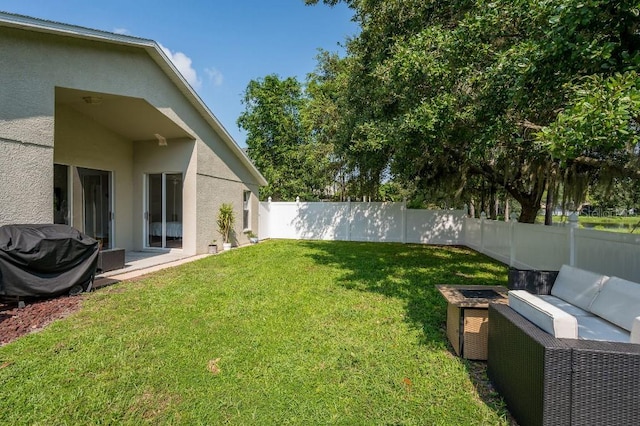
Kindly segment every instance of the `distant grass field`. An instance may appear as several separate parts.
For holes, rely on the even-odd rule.
[[[319,424],[370,425],[508,425],[504,407],[479,393],[472,372],[478,365],[452,355],[444,333],[446,304],[435,288],[436,283],[506,285],[507,267],[468,249],[410,245],[334,242],[269,241],[155,273],[136,281],[122,283],[88,294],[80,312],[0,348],[0,424],[103,424],[310,425]]]
[[[579,227],[587,229],[592,229],[611,232],[629,233],[633,230],[634,233],[640,233],[640,216],[597,216],[581,215],[579,218]],[[554,216],[553,220],[554,224],[565,223],[568,221],[567,216]],[[544,224],[544,216],[538,216],[535,223]]]

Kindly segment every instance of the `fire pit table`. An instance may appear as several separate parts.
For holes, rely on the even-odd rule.
[[[447,311],[447,336],[457,354],[465,359],[478,360],[487,360],[488,313],[488,303],[508,303],[507,294],[508,288],[500,286],[465,285],[438,285],[436,287],[446,300],[448,304]]]

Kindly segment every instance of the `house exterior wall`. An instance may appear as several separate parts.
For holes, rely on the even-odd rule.
[[[215,231],[215,215],[220,204],[230,201],[236,207],[239,223],[242,216],[242,195],[244,190],[251,190],[255,196],[252,220],[257,231],[257,198],[259,181],[144,49],[81,39],[72,37],[0,27],[0,115],[0,224],[19,223],[52,222],[53,168],[55,163],[113,171],[115,202],[115,245],[127,249],[142,249],[144,222],[143,190],[145,173],[179,172],[184,174],[184,196],[183,250],[188,253],[204,253]],[[155,141],[132,141],[92,122],[87,117],[64,105],[56,104],[56,87],[131,97],[143,98],[195,137],[195,141],[171,141],[162,150]],[[238,228],[238,236],[245,237]]]
[[[0,57],[2,61],[0,67],[0,204],[0,225],[14,223],[51,223],[53,215],[52,208],[53,189],[51,184],[53,177],[53,170],[51,166],[53,159],[54,121],[53,117],[54,93],[44,84],[38,81],[29,81],[25,74],[30,68],[30,61],[20,51],[22,43],[16,43],[16,38],[0,33]],[[29,100],[22,100],[26,94],[30,94]]]
[[[53,161],[53,149],[36,145],[31,145],[23,140],[6,140],[4,134],[0,139],[0,225],[22,223],[50,223],[53,219],[53,211],[52,207],[53,191],[52,185],[53,177],[53,169],[51,165]],[[0,122],[0,130],[4,124]],[[0,98],[0,105],[4,103]]]
[[[197,180],[198,192],[198,226],[199,232],[197,238],[197,246],[206,248],[215,239],[220,247],[223,241],[216,225],[216,220],[220,206],[224,203],[231,203],[234,207],[235,214],[234,237],[231,242],[240,245],[247,244],[249,239],[243,232],[242,220],[244,191],[251,191],[250,228],[254,233],[258,234],[259,219],[258,185],[250,185],[240,182],[225,181],[216,177],[198,173]]]

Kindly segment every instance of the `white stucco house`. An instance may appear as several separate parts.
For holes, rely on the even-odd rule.
[[[0,225],[20,223],[66,223],[101,241],[104,248],[123,248],[127,250],[181,250],[186,254],[205,253],[213,238],[221,241],[214,221],[221,203],[232,203],[236,211],[235,234],[240,245],[248,239],[242,231],[251,230],[258,234],[258,189],[267,182],[154,41],[0,12]]]

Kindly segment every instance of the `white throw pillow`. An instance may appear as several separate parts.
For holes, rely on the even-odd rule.
[[[597,294],[609,277],[567,265],[563,265],[560,270],[551,290],[551,294],[585,310],[590,311],[591,305]]]
[[[524,290],[513,290],[508,292],[509,302],[509,306],[514,310],[534,324],[546,332],[558,338],[567,338],[578,339],[578,327],[576,318],[536,296],[531,294]]]
[[[603,287],[595,299],[591,308],[591,312],[612,323],[628,331],[632,330],[633,323],[636,317],[640,316],[640,284],[615,277],[611,277]]]

